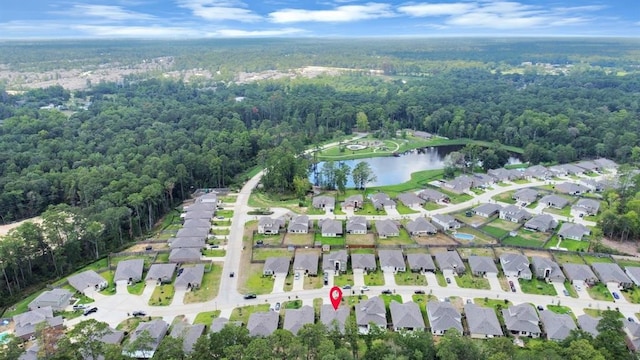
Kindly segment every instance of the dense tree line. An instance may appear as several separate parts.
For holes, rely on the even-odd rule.
[[[603,195],[603,209],[598,222],[602,234],[612,239],[616,239],[624,241],[629,240],[636,240],[640,238],[640,176],[636,170],[628,169],[623,169],[616,188],[607,190]]]

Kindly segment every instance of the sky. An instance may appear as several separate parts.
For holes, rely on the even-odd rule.
[[[475,0],[394,1],[318,0],[264,0],[86,0],[82,1],[52,0],[0,0],[0,39],[138,38],[149,39],[227,38],[240,37],[415,37],[480,36],[500,37],[533,36],[640,37],[640,0],[521,0],[509,1]]]

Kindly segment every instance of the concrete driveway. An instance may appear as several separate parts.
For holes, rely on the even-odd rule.
[[[284,291],[284,287],[286,280],[286,274],[276,274],[275,276],[275,280],[272,293],[283,293]]]
[[[486,278],[488,279],[490,286],[491,290],[494,291],[505,292],[502,288],[498,277],[497,274],[486,274]]]
[[[124,295],[129,294],[128,291],[127,286],[128,282],[125,280],[121,280],[116,282],[116,294],[120,294]]]
[[[183,305],[184,303],[184,297],[187,292],[187,290],[185,289],[176,289],[175,291],[173,300],[171,304],[172,306],[175,305]]]
[[[551,283],[555,289],[558,296],[563,297],[565,297],[564,292],[566,289],[564,285],[564,283],[552,282]]]
[[[617,303],[627,304],[629,303],[622,293],[617,284],[609,283],[607,283],[607,288],[611,293],[613,297],[613,295],[614,291],[619,297],[620,298],[616,300],[614,296],[614,302]]]
[[[522,293],[521,287],[520,286],[519,281],[517,277],[507,277],[507,281],[512,281],[513,285],[516,290],[516,293]]]
[[[141,293],[141,297],[143,300],[148,302],[152,295],[154,290],[157,285],[157,281],[155,280],[150,280],[145,283],[145,287],[142,294]]]
[[[396,286],[395,275],[396,274],[392,271],[384,271],[383,273],[385,284],[385,286]]]
[[[426,277],[428,286],[433,287],[440,287],[440,286],[437,281],[437,278],[435,274],[429,271],[424,273],[425,277]]]
[[[300,272],[298,272],[300,275],[298,279],[296,280],[294,275],[292,292],[293,291],[299,291],[304,289],[304,283],[306,276],[304,275]]]
[[[364,280],[364,271],[361,269],[353,269],[353,278],[354,282],[353,286],[358,287],[358,288],[363,286],[365,285]]]

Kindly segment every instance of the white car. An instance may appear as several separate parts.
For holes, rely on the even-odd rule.
[[[295,280],[299,280],[300,278],[300,273],[298,272],[296,272],[294,278]]]
[[[362,286],[361,289],[363,291],[368,291],[369,289],[369,287],[367,286]]]

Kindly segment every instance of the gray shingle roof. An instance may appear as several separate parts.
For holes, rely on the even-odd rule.
[[[193,248],[200,249],[204,248],[206,244],[205,237],[180,237],[178,238],[173,238],[169,240],[169,245],[172,249],[181,248]]]
[[[440,252],[435,254],[435,259],[441,271],[446,269],[451,270],[461,271],[458,269],[463,269],[465,268],[464,264],[457,251],[446,251],[444,252]]]
[[[378,256],[380,263],[380,267],[384,267],[405,268],[406,266],[404,259],[403,254],[401,250],[378,250]]]
[[[546,232],[553,229],[557,226],[557,222],[551,215],[545,214],[537,215],[531,219],[526,222],[524,226],[529,229],[531,229],[542,232]]]
[[[183,338],[183,350],[185,354],[191,353],[193,351],[193,347],[198,339],[204,332],[205,328],[205,324],[196,324],[190,325],[179,322],[173,326],[171,331],[170,336],[174,338]]]
[[[194,266],[188,267],[184,267],[182,273],[176,277],[175,284],[174,286],[177,288],[187,288],[190,283],[191,286],[200,287],[204,273],[204,264],[197,264]]]
[[[359,326],[364,326],[370,323],[380,326],[386,327],[387,323],[386,316],[386,311],[384,303],[381,298],[377,296],[361,302],[355,306],[356,317],[356,321]]]
[[[177,249],[172,249],[169,256],[169,261],[172,262],[181,263],[196,262],[200,260],[202,255],[200,249],[192,248],[179,248]]]
[[[425,200],[416,195],[416,194],[412,192],[408,192],[406,193],[402,193],[397,196],[398,200],[402,202],[405,206],[412,207],[412,206],[421,205],[425,203]]]
[[[558,232],[558,236],[565,238],[573,239],[577,240],[581,240],[583,236],[589,235],[590,231],[587,227],[581,224],[575,223],[563,223]]]
[[[477,256],[473,255],[468,258],[469,265],[473,273],[493,273],[497,274],[498,270],[493,258],[486,256]]]
[[[394,300],[392,300],[390,304],[390,311],[393,325],[395,329],[406,328],[410,328],[414,330],[423,329],[426,327],[421,313],[418,304],[410,302],[402,304]]]
[[[577,317],[578,324],[581,329],[589,333],[595,337],[599,334],[597,327],[598,324],[601,319],[601,317],[596,318],[591,316],[587,314],[584,314]]]
[[[140,323],[131,335],[129,340],[129,344],[134,343],[139,336],[144,332],[148,332],[153,340],[152,343],[148,344],[151,350],[137,350],[130,353],[123,350],[123,354],[133,357],[140,358],[151,358],[157,349],[161,341],[164,337],[168,329],[168,324],[160,319],[156,319],[149,322]]]
[[[131,259],[129,260],[123,260],[118,263],[114,277],[114,281],[120,281],[122,280],[127,281],[132,278],[135,281],[139,281],[142,279],[142,275],[144,264],[144,259]]]
[[[146,276],[145,280],[151,280],[166,279],[171,280],[176,268],[176,264],[169,263],[171,264],[152,264]]]
[[[340,235],[343,234],[343,226],[341,221],[332,219],[324,219],[319,221],[319,224],[321,228],[321,233],[326,234],[336,234]]]
[[[349,232],[358,232],[362,231],[366,232],[367,230],[367,221],[365,217],[363,216],[353,216],[348,219],[346,227],[348,233]]]
[[[562,265],[562,266],[566,276],[570,281],[579,280],[583,281],[587,281],[591,279],[597,279],[596,275],[589,266],[585,264],[580,264],[566,263]]]
[[[288,226],[288,231],[291,232],[307,232],[309,228],[309,217],[305,215],[298,215],[291,219]]]
[[[485,203],[473,208],[474,212],[479,215],[486,215],[490,216],[500,211],[503,208],[500,205],[491,203]]]
[[[382,193],[376,193],[371,196],[371,200],[375,209],[382,209],[387,206],[394,206],[397,204],[385,193],[380,192]]]
[[[101,276],[92,270],[88,270],[71,276],[68,279],[69,284],[77,290],[81,292],[88,288],[88,287],[95,288],[95,287],[102,288],[107,286],[107,281]]]
[[[320,320],[329,330],[333,330],[333,326],[337,326],[338,330],[342,333],[344,333],[345,324],[350,312],[350,306],[342,306],[335,310],[332,305],[328,304],[324,304],[321,309]]]
[[[463,331],[461,320],[461,314],[448,302],[442,302],[435,300],[430,300],[427,305],[427,311],[429,322],[433,331],[446,331],[450,329],[457,329],[461,334]]]
[[[405,225],[407,229],[410,234],[427,233],[433,234],[437,233],[437,228],[426,219],[427,218],[419,217],[414,220],[410,221]]]
[[[185,221],[183,225],[184,228],[205,228],[209,227],[210,228],[212,224],[210,219],[189,219]]]
[[[376,223],[376,230],[380,236],[386,237],[389,236],[398,236],[399,232],[399,228],[397,224],[392,220],[386,219],[382,220],[377,220]]]
[[[592,263],[592,266],[595,272],[603,283],[613,282],[620,283],[624,283],[628,284],[633,282],[631,280],[617,264],[609,263]]]
[[[427,201],[431,201],[436,202],[441,201],[447,198],[448,197],[444,194],[435,190],[431,189],[424,189],[417,195],[421,198]]]
[[[540,315],[540,319],[543,325],[544,325],[545,331],[549,340],[564,340],[570,334],[571,330],[577,329],[573,320],[570,315],[564,314],[558,314],[551,311],[542,311]]]
[[[563,197],[557,195],[551,194],[552,195],[547,195],[543,197],[539,200],[539,203],[545,204],[548,206],[552,206],[558,208],[563,208],[570,203],[569,202],[569,201]]]
[[[557,263],[549,259],[543,257],[537,256],[532,256],[532,265],[537,277],[541,278],[545,278],[546,270],[549,270],[548,279],[559,281],[565,281],[565,276]]]
[[[211,219],[213,216],[215,212],[214,210],[202,210],[198,211],[189,211],[183,214],[182,216],[185,220],[196,219]]]
[[[528,303],[522,303],[522,304],[511,306],[507,309],[502,310],[507,329],[511,331],[524,331],[534,333],[540,333],[540,329],[538,325],[539,318],[533,306]]]
[[[371,254],[351,254],[352,269],[376,269],[377,267],[375,257],[375,255]]]
[[[334,208],[335,206],[335,198],[330,196],[321,195],[313,198],[312,202],[312,206],[315,208]]]
[[[511,253],[505,253],[500,256],[500,261],[504,272],[518,272],[522,274],[531,274],[529,266],[529,261],[527,257],[521,254]]]
[[[556,190],[562,193],[572,194],[579,193],[583,193],[588,191],[589,189],[585,186],[580,184],[565,182],[566,183],[557,184],[555,187]]]
[[[266,312],[255,312],[250,315],[247,326],[250,336],[261,336],[265,337],[270,335],[277,329],[278,325],[279,317],[278,312],[272,311]]]
[[[492,308],[481,307],[474,304],[466,304],[464,309],[470,333],[473,334],[500,336],[504,335],[496,314]]]
[[[535,190],[530,188],[525,188],[517,191],[513,194],[513,198],[519,201],[530,203],[534,202],[536,200],[539,193]]]
[[[429,254],[423,254],[417,253],[419,254],[407,254],[407,260],[409,264],[410,269],[415,270],[421,269],[428,270],[435,270],[436,268],[434,262],[432,258]]]
[[[328,254],[323,255],[323,270],[329,270],[327,269],[335,270],[335,262],[338,261],[342,263],[346,263],[348,259],[348,255],[346,250],[339,250],[337,251],[333,251]]]
[[[29,303],[28,308],[32,310],[39,307],[43,307],[52,306],[54,310],[61,310],[69,304],[69,300],[72,296],[71,292],[65,289],[57,288],[51,290],[43,292],[32,301]]]
[[[572,207],[572,210],[581,211],[594,215],[598,213],[600,205],[600,202],[596,200],[592,199],[587,199],[581,198],[583,199],[579,199]]]
[[[178,231],[176,235],[176,238],[185,237],[197,237],[205,239],[208,235],[210,230],[210,227],[194,227],[192,228],[183,228]]]
[[[270,257],[266,259],[263,270],[265,272],[271,272],[275,274],[287,274],[289,270],[290,262],[290,257]]]
[[[298,309],[286,309],[285,313],[283,329],[289,330],[291,332],[296,336],[298,332],[305,324],[314,324],[314,309],[310,306],[306,305]]]
[[[626,266],[625,268],[625,272],[629,277],[635,284],[640,286],[640,267],[630,266]]]
[[[318,265],[319,261],[319,255],[316,253],[301,253],[295,255],[293,266],[293,270],[302,270],[306,271],[311,274],[317,274]]]

